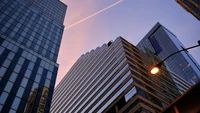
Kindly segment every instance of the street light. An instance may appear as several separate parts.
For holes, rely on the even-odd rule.
[[[165,60],[166,60],[170,57],[180,52],[189,50],[190,49],[200,46],[200,39],[198,42],[198,45],[193,46],[186,48],[183,49],[176,52],[175,52],[167,57],[159,63],[152,67],[150,72],[152,73],[150,74],[157,74],[160,70],[161,67]]]

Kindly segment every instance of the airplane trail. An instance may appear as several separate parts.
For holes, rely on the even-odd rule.
[[[66,27],[65,28],[64,30],[68,30],[67,29],[72,27],[82,22],[86,21],[86,20],[91,18],[96,15],[112,7],[122,2],[124,0],[120,0],[118,1],[103,9],[97,12],[96,12],[93,14],[87,17],[82,19],[83,20],[80,20],[77,22]]]

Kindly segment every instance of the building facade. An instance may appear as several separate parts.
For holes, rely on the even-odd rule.
[[[177,3],[181,6],[188,12],[190,13],[200,21],[200,1],[198,0],[176,0]]]
[[[163,60],[164,59],[175,52],[176,52],[185,48],[184,46],[173,33],[168,30],[163,26],[159,23],[157,23],[147,34],[137,45],[138,48],[144,52],[145,52],[145,48],[147,48],[151,51],[153,52]],[[185,51],[178,53],[173,56],[172,56],[165,61],[168,67],[168,69],[176,74],[193,85],[199,81],[200,79],[200,67],[198,63],[195,60],[189,53],[188,51]]]
[[[23,113],[44,113],[42,112],[48,113],[50,109],[53,91],[58,69],[57,58],[64,27],[63,23],[66,11],[67,6],[62,3],[58,0],[2,0],[0,3],[0,112],[3,113]]]
[[[118,37],[114,42],[110,42],[88,52],[80,57],[72,67],[66,75],[57,86],[54,91],[54,93],[50,111],[53,113],[61,112],[64,113],[74,113],[79,112],[88,113],[104,112],[113,113],[118,112],[129,113],[138,113],[142,111],[149,112],[159,112],[168,105],[181,94],[179,91],[171,77],[171,75],[163,67],[163,71],[157,76],[152,76],[149,71],[151,66],[157,62],[150,57],[149,57],[130,43],[121,37]],[[183,85],[184,92],[188,87],[188,85]]]

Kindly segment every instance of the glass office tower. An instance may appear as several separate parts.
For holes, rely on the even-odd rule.
[[[53,91],[58,69],[57,58],[59,49],[64,27],[63,24],[67,6],[57,0],[1,0],[0,5],[0,113],[16,113],[14,112],[23,113],[37,113],[49,112]]]
[[[168,56],[175,52],[176,52],[185,48],[184,46],[173,33],[168,30],[163,26],[159,23],[158,22],[136,46],[144,52],[145,52],[145,48],[147,48],[153,52],[163,60],[164,59]],[[176,54],[165,61],[165,62],[167,65],[169,70],[173,72],[190,83],[193,84],[197,83],[200,79],[200,67],[198,63],[195,60],[189,53],[188,51],[183,51],[183,52]]]
[[[134,46],[119,36],[114,42],[110,42],[88,52],[80,57],[62,80],[57,86],[54,91],[54,93],[50,111],[53,113],[77,113],[81,112],[86,113],[106,112],[110,113],[121,112],[128,113],[126,112],[134,113],[138,113],[142,111],[147,112],[159,112],[168,105],[175,99],[180,95],[179,91],[171,77],[169,73],[163,67],[163,71],[157,76],[150,75],[150,67],[157,62],[150,57],[149,57]],[[190,86],[182,81],[182,85],[179,84],[184,91]],[[178,82],[182,80],[177,79]]]
[[[200,21],[200,1],[198,0],[176,0],[177,3],[181,6],[188,12],[192,14],[194,16]]]

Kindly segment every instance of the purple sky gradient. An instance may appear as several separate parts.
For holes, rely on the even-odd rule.
[[[88,19],[65,30],[63,36],[59,53],[58,62],[60,66],[59,67],[56,84],[56,86],[65,75],[79,57],[89,51],[96,48],[96,47],[115,39],[119,36],[121,36],[132,43],[135,46],[147,33],[158,21],[169,30],[174,33],[181,42],[187,47],[191,46],[196,45],[198,40],[200,40],[200,21],[199,21],[189,13],[187,12],[173,0],[121,0],[121,2],[114,6]],[[66,27],[71,25],[101,10],[119,1],[120,0],[60,0],[68,6],[64,24]],[[189,51],[197,61],[200,64],[200,46],[199,48],[193,49]]]

